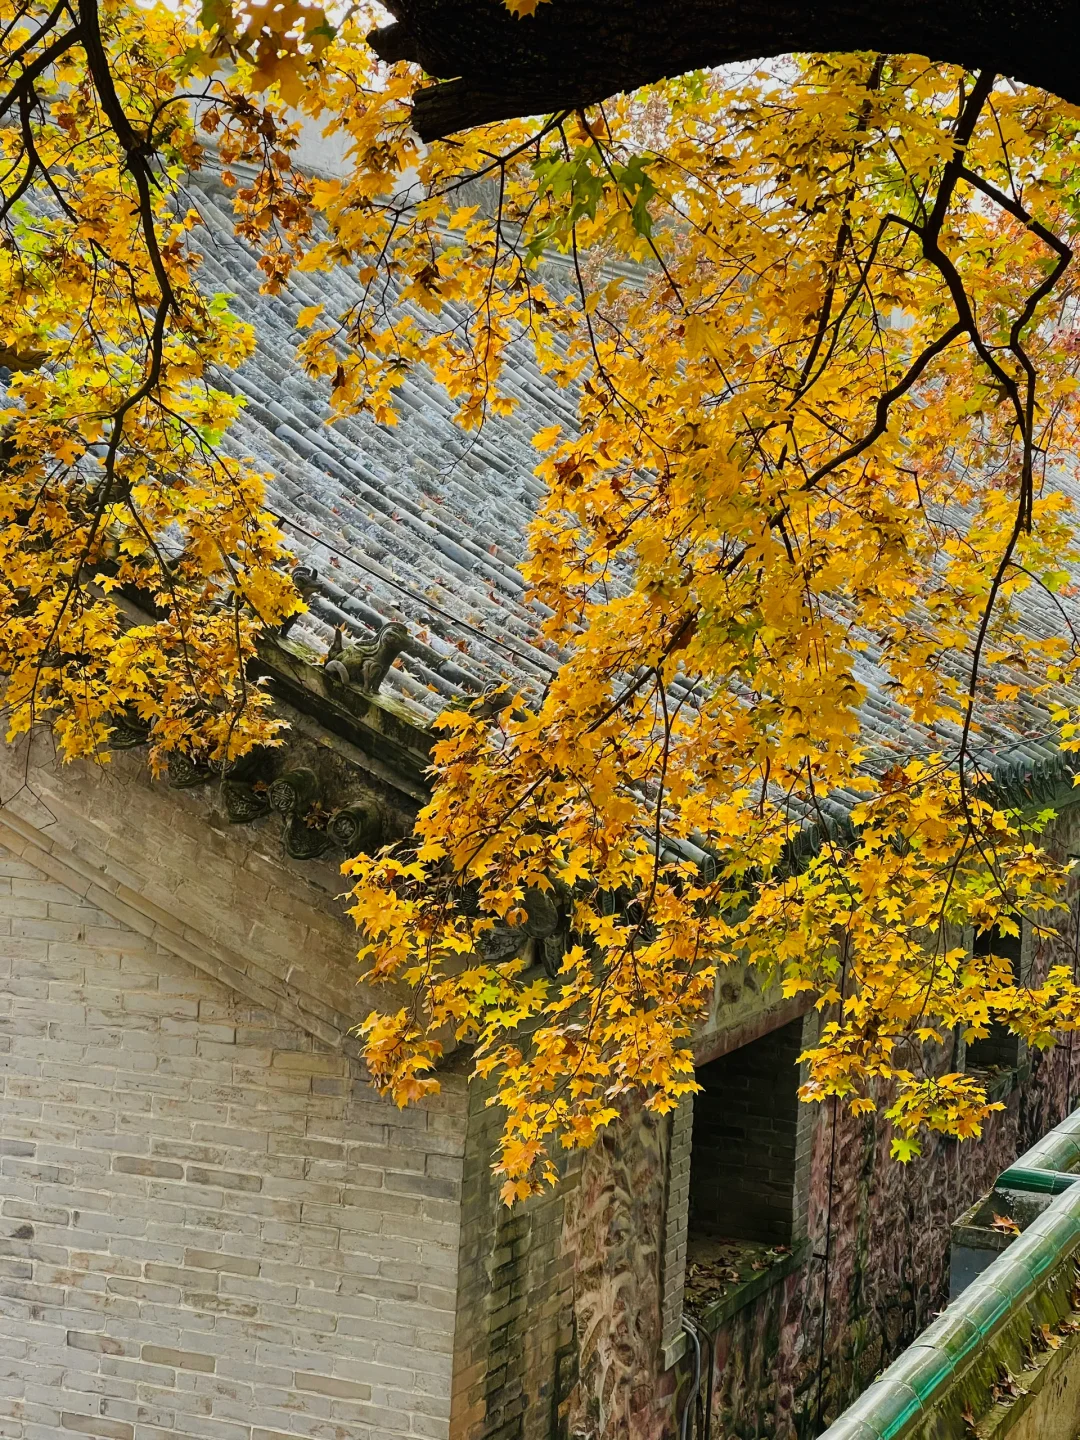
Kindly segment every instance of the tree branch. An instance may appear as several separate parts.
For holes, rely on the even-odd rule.
[[[801,51],[871,51],[921,54],[970,69],[1003,73],[1080,103],[1080,8],[1066,0],[1034,0],[1020,8],[1004,0],[910,0],[906,5],[879,5],[870,0],[824,0],[812,5],[783,0],[640,0],[545,0],[530,18],[516,20],[499,0],[386,0],[396,23],[375,30],[369,40],[384,61],[413,61],[442,82],[420,90],[414,105],[414,127],[428,141],[483,123],[596,103],[615,93],[701,68]]]

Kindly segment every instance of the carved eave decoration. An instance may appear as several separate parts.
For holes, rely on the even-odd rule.
[[[264,634],[250,669],[275,699],[275,712],[288,723],[282,745],[257,749],[227,765],[206,763],[179,751],[168,756],[165,781],[175,790],[214,787],[224,817],[234,825],[278,823],[284,852],[294,860],[324,859],[338,863],[359,853],[367,853],[408,834],[426,794],[432,738],[426,724],[402,703],[378,692],[395,659],[408,644],[409,634],[402,624],[390,621],[370,641],[345,644],[339,631],[329,654],[323,657],[287,637],[288,621],[281,632]],[[113,716],[112,748],[136,750],[150,744],[149,728],[130,712]],[[133,624],[146,620],[146,598],[129,593],[122,595],[121,606]],[[303,596],[317,588],[317,577],[298,568],[297,587]]]
[[[409,632],[400,622],[388,622],[368,640],[346,642],[340,629],[325,656],[290,638],[290,620],[277,631],[264,633],[250,667],[251,676],[266,686],[288,727],[282,745],[258,749],[227,765],[206,763],[180,752],[168,756],[165,781],[176,790],[210,787],[220,799],[220,812],[231,825],[278,824],[283,851],[293,860],[338,862],[407,837],[426,798],[433,736],[427,724],[399,700],[379,692],[396,658],[409,647]],[[556,977],[571,939],[573,893],[558,886],[551,891],[529,890],[523,898],[524,921],[514,927],[497,921],[479,942],[483,958],[494,965],[523,959],[528,970]],[[111,742],[115,749],[134,749],[149,745],[149,730],[131,714],[114,715]],[[474,712],[491,717],[510,703],[510,691],[504,684],[467,702]],[[292,578],[304,600],[319,591],[317,572],[297,566]],[[145,618],[141,598],[128,593],[122,597],[123,607],[134,624]],[[708,858],[689,846],[688,856],[701,864]],[[623,903],[619,896],[610,896],[613,907]],[[457,1047],[447,1036],[447,1054]]]

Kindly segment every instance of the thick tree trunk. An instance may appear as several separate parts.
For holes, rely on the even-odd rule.
[[[657,79],[697,68],[797,51],[875,50],[921,54],[1033,83],[1080,104],[1080,0],[547,0],[530,19],[513,19],[500,0],[383,0],[397,22],[372,33],[372,43],[383,59],[411,59],[442,81],[419,92],[413,113],[417,130],[428,140],[484,122],[587,104]]]

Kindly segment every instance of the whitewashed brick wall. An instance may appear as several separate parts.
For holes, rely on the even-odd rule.
[[[0,848],[0,1436],[7,1440],[287,1440],[374,1440],[398,1436],[440,1438],[448,1435],[465,1097],[454,1088],[426,1108],[400,1112],[355,1078],[348,1058],[282,1018],[278,1008],[257,1006],[92,901],[93,874],[72,887],[59,882],[57,865],[8,833],[9,848]],[[213,874],[188,850],[192,892]],[[281,958],[303,986],[304,944]],[[14,851],[52,866],[52,878]],[[128,831],[123,842],[135,855],[139,838]]]

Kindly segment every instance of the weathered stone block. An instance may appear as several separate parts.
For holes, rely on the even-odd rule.
[[[184,1174],[183,1166],[169,1161],[122,1155],[113,1157],[112,1166],[113,1172],[169,1179],[182,1179]]]
[[[142,1349],[142,1358],[149,1363],[180,1369],[190,1370],[205,1373],[214,1373],[216,1362],[214,1357],[206,1354],[148,1344],[143,1344]]]
[[[256,1192],[262,1189],[262,1177],[254,1174],[217,1170],[195,1165],[188,1165],[186,1171],[187,1182],[194,1184],[248,1192]]]
[[[295,1389],[336,1398],[366,1401],[371,1399],[371,1386],[330,1376],[297,1372],[295,1378]]]
[[[134,1440],[134,1428],[132,1424],[99,1416],[84,1415],[63,1411],[60,1418],[62,1427],[67,1430],[88,1436],[99,1437],[99,1440]]]

